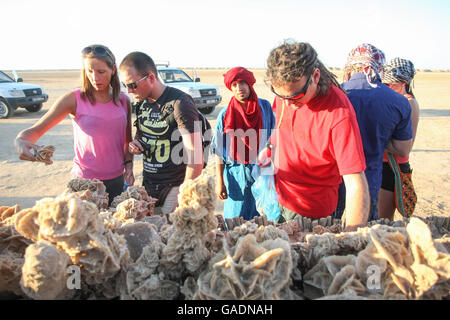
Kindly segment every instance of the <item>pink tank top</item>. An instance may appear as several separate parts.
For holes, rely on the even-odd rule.
[[[81,90],[79,89],[73,91],[76,96],[77,107],[75,116],[72,120],[74,141],[74,150],[75,154],[73,167],[71,172],[77,176],[88,179],[94,179],[107,180],[115,178],[121,175],[124,170],[124,155],[126,138],[127,116],[127,107],[125,94],[120,94],[119,107],[113,102],[91,104],[88,99],[84,100],[80,97]]]

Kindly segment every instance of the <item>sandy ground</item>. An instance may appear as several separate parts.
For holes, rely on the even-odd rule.
[[[28,71],[18,72],[25,82],[43,85],[49,95],[49,100],[40,112],[30,113],[24,109],[18,109],[10,119],[0,119],[0,205],[10,206],[18,204],[23,208],[32,207],[36,201],[44,197],[54,197],[63,191],[67,183],[71,178],[70,171],[74,154],[71,121],[67,118],[48,132],[37,143],[41,145],[55,145],[54,165],[47,166],[42,163],[35,163],[19,160],[13,148],[13,141],[18,132],[32,125],[49,109],[56,99],[69,90],[79,86],[79,71],[66,71]],[[450,215],[450,92],[450,72],[418,72],[415,79],[414,90],[421,109],[419,125],[416,139],[410,159],[413,170],[413,179],[418,197],[415,215],[425,217],[431,215]],[[218,85],[224,100],[211,115],[207,116],[213,126],[218,113],[229,101],[231,93],[223,84],[223,74],[226,69],[206,69],[197,71],[202,82]],[[272,101],[274,96],[264,83],[264,70],[253,70],[257,80],[255,89],[259,97]],[[137,156],[135,160],[134,173],[138,184],[142,183],[142,157]],[[223,203],[218,199],[216,211],[220,212],[223,208]],[[341,72],[335,70],[337,76],[341,81]],[[186,69],[187,74],[192,74],[191,69]]]

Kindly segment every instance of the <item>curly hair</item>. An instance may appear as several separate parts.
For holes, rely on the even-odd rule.
[[[285,42],[271,51],[267,60],[266,82],[268,82],[272,84],[281,85],[298,81],[301,77],[308,76],[313,73],[315,68],[319,68],[321,76],[318,85],[319,91],[319,95],[324,95],[331,83],[344,91],[336,79],[336,76],[328,70],[318,58],[318,55],[314,48],[308,43],[301,43],[290,40],[285,40]]]

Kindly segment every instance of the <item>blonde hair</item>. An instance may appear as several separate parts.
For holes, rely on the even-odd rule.
[[[100,47],[104,49],[106,53],[105,55],[99,55],[95,53],[95,50],[90,50],[90,52],[86,54],[82,54],[82,59],[89,58],[95,58],[101,60],[106,63],[109,68],[113,69],[116,64],[114,55],[106,46],[94,44],[85,48],[90,48]],[[81,98],[84,100],[88,99],[92,105],[96,103],[93,87],[87,76],[85,68],[84,63],[81,72],[81,78],[82,82],[81,91]],[[121,90],[120,83],[118,75],[117,67],[115,73],[111,77],[110,84],[112,88],[112,94],[113,102],[117,105],[119,105],[119,102]]]

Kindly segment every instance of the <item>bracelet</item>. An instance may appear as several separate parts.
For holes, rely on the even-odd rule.
[[[132,160],[126,160],[124,163],[124,165],[129,164],[127,163],[131,163],[134,161]]]

